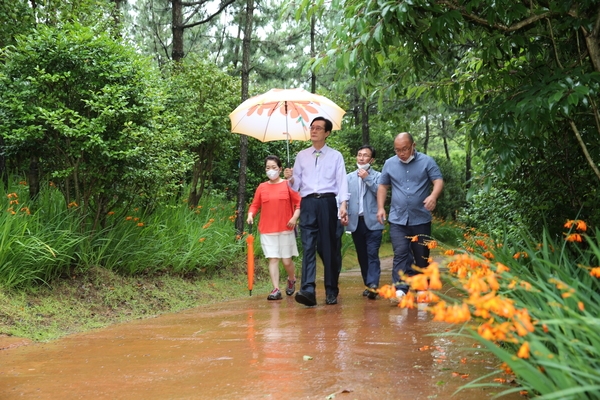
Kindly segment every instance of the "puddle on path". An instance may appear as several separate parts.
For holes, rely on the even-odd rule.
[[[9,348],[0,351],[0,398],[73,399],[386,399],[449,399],[458,387],[491,371],[496,363],[480,350],[471,348],[475,341],[458,341],[454,338],[427,336],[432,333],[444,333],[448,324],[433,322],[426,310],[409,310],[393,307],[385,300],[368,300],[361,295],[363,289],[358,271],[342,273],[338,306],[325,306],[322,280],[317,286],[319,306],[310,309],[300,305],[290,297],[277,302],[267,302],[266,293],[239,300],[201,307],[183,312],[114,326],[101,330],[69,336],[56,341]],[[502,390],[488,388],[463,390],[452,398],[463,400],[483,400]],[[382,281],[389,277],[390,260],[385,260]],[[515,394],[502,399],[523,399]]]

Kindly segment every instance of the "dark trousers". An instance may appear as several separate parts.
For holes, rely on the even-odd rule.
[[[380,266],[379,249],[382,241],[382,230],[372,230],[368,229],[362,217],[359,217],[357,228],[352,234],[352,236],[358,259],[364,284],[368,287],[379,287],[379,282],[381,269]]]
[[[326,294],[337,296],[339,292],[338,283],[339,276],[338,257],[338,241],[336,237],[338,208],[335,197],[316,198],[304,197],[301,202],[300,226],[301,238],[303,250],[302,265],[301,290],[315,294],[316,282],[316,263],[317,247],[319,251],[319,255],[324,265],[324,279]]]
[[[336,226],[336,234],[337,252],[335,256],[335,261],[338,266],[338,273],[341,273],[342,265],[342,244],[343,236],[345,229],[338,218]],[[317,243],[317,254],[323,259],[322,251],[323,252],[322,240],[318,236]]]
[[[394,254],[393,263],[392,280],[397,289],[408,290],[408,286],[400,277],[400,271],[407,276],[413,276],[420,273],[412,268],[412,264],[425,269],[429,264],[428,260],[430,252],[429,248],[423,242],[431,239],[431,222],[425,224],[410,226],[390,223],[390,238],[392,243]],[[415,235],[418,235],[418,241],[414,242],[411,241]]]

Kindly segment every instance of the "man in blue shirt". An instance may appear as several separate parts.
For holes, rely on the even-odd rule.
[[[377,197],[378,210],[377,217],[380,223],[384,223],[386,216],[384,207],[388,189],[391,185],[391,202],[389,215],[390,235],[394,252],[392,280],[396,288],[397,301],[408,292],[408,286],[400,277],[400,272],[407,276],[413,276],[419,273],[412,268],[413,263],[420,268],[428,267],[429,249],[423,241],[431,236],[431,213],[435,208],[444,186],[442,174],[437,164],[430,156],[416,151],[413,137],[408,133],[401,133],[394,139],[394,150],[396,155],[386,160],[380,176]],[[418,237],[418,241],[412,241],[413,237]]]
[[[321,241],[319,248],[324,267],[324,280],[326,292],[326,304],[331,305],[336,304],[339,292],[338,281],[341,267],[337,256],[339,252],[336,234],[338,217],[344,226],[347,222],[347,210],[348,190],[344,160],[340,152],[327,146],[326,139],[332,132],[332,121],[322,117],[317,117],[311,122],[310,135],[312,146],[299,152],[296,157],[293,169],[285,169],[284,175],[293,189],[299,191],[301,196],[300,231],[303,250],[302,265],[301,288],[296,294],[295,301],[307,306],[316,306],[316,266],[317,240]]]

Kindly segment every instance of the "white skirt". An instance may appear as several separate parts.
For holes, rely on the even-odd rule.
[[[261,247],[266,258],[289,258],[299,255],[297,246],[296,237],[293,230],[282,232],[265,234],[261,234],[260,237]]]

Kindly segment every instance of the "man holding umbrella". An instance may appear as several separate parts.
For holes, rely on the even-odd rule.
[[[344,160],[340,152],[327,146],[326,139],[331,133],[333,125],[331,121],[323,117],[315,117],[310,126],[310,138],[312,146],[299,152],[295,160],[293,169],[286,168],[284,175],[293,189],[300,192],[301,198],[300,228],[303,250],[301,288],[294,297],[297,302],[310,307],[316,305],[316,268],[317,238],[321,240],[322,252],[321,256],[324,267],[324,276],[326,295],[326,304],[331,305],[336,304],[339,291],[338,283],[340,268],[336,255],[339,251],[336,236],[338,215],[343,225],[347,224],[347,201],[349,197]]]

